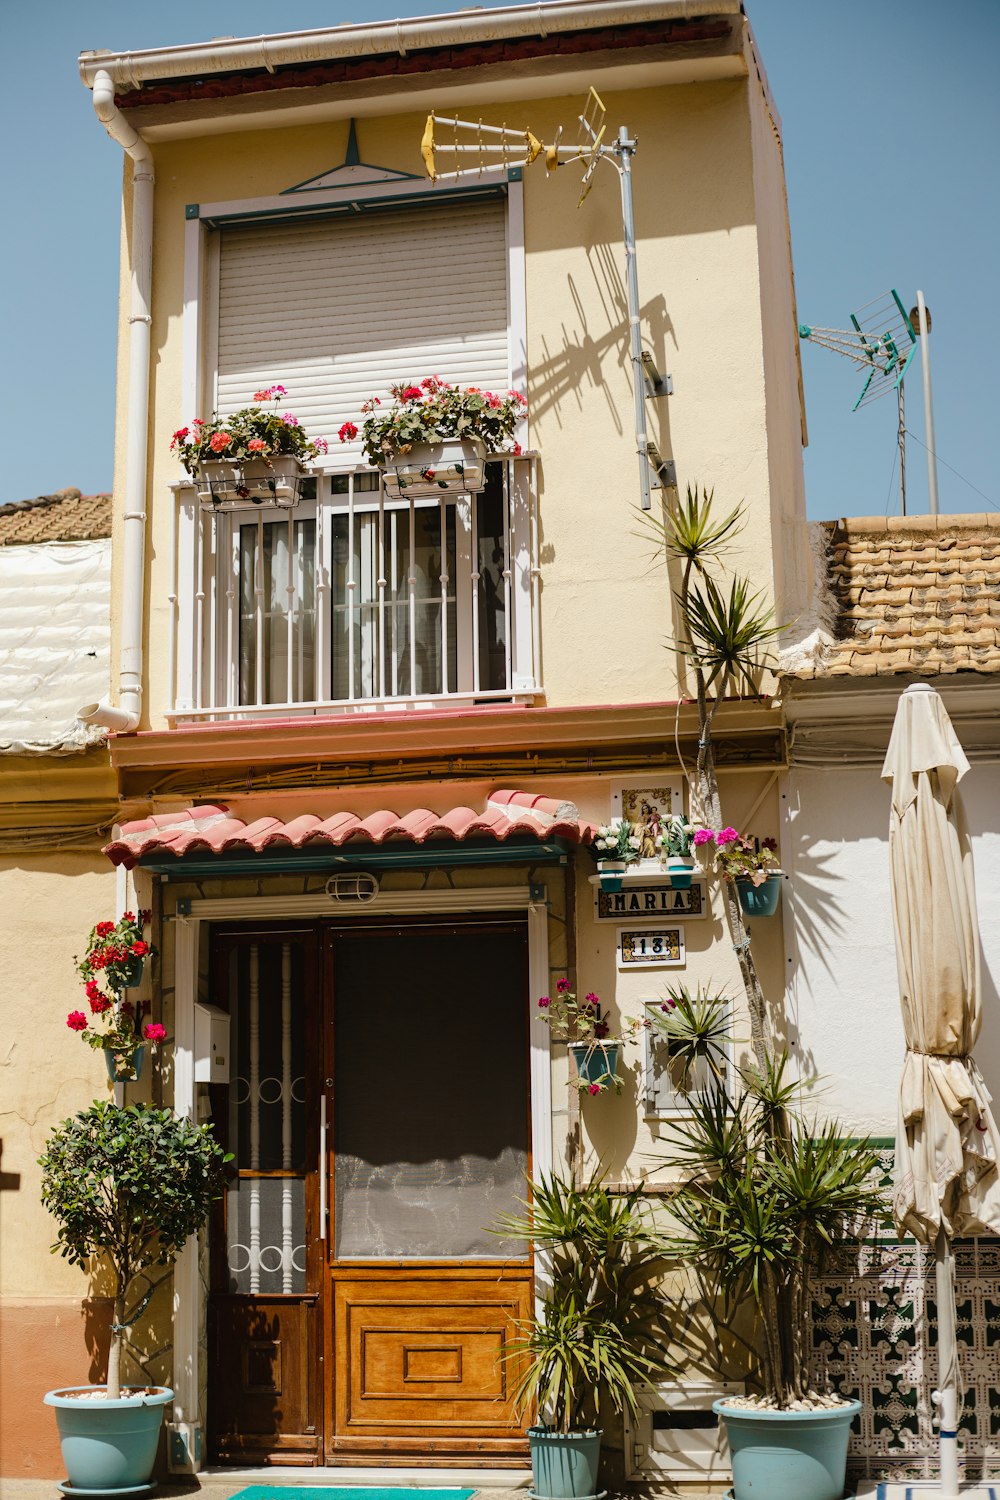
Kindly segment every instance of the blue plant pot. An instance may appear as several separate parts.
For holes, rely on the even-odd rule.
[[[586,1042],[569,1043],[569,1049],[574,1058],[579,1077],[589,1083],[596,1083],[608,1075],[614,1075],[617,1069],[620,1044],[615,1041],[598,1041],[592,1043]]]
[[[695,867],[694,859],[668,856],[666,862],[666,870],[674,889],[687,890],[691,888]]]
[[[623,877],[627,867],[625,861],[598,860],[598,872],[602,889],[610,893],[619,893],[623,887]]]
[[[736,877],[736,884],[741,908],[746,915],[752,917],[772,917],[776,912],[781,892],[782,875],[778,873],[771,873],[765,882],[757,886],[747,877]]]
[[[69,1479],[59,1487],[68,1493],[113,1494],[126,1491],[136,1492],[148,1486],[155,1462],[164,1406],[173,1399],[173,1390],[161,1387],[145,1389],[133,1394],[128,1387],[118,1401],[92,1401],[75,1399],[73,1392],[91,1391],[102,1387],[82,1386],[48,1392],[44,1403],[55,1408],[62,1455]]]
[[[598,1493],[597,1480],[602,1432],[598,1430],[565,1434],[543,1426],[533,1426],[527,1430],[532,1461],[533,1483],[532,1494],[539,1500],[594,1500]]]
[[[111,1049],[105,1048],[104,1053],[108,1075],[112,1083],[138,1081],[142,1075],[145,1053],[145,1045],[140,1045],[135,1052],[131,1069],[127,1071],[117,1069],[115,1060],[116,1054]]]
[[[724,1399],[713,1403],[713,1410],[724,1421],[732,1458],[735,1500],[842,1500],[844,1493],[848,1442],[851,1424],[862,1405],[856,1401],[838,1408],[801,1412],[760,1411],[729,1407]]]

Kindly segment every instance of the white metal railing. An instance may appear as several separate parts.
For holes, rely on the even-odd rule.
[[[534,455],[488,462],[488,487],[482,494],[399,500],[389,496],[375,470],[317,477],[314,495],[291,510],[259,505],[228,511],[201,510],[193,486],[178,487],[171,555],[170,719],[204,721],[368,710],[526,697],[539,691],[538,502]]]

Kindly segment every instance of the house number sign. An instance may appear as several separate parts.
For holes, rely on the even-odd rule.
[[[647,885],[631,885],[614,894],[598,888],[596,906],[596,921],[620,921],[624,919],[688,919],[704,917],[706,913],[705,888],[701,881],[695,880],[687,890],[676,889],[663,882]]]
[[[618,933],[618,968],[629,970],[663,966],[682,966],[686,963],[684,932],[683,927],[635,929],[620,929]]]

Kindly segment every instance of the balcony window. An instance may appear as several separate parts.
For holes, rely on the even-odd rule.
[[[174,718],[227,718],[433,704],[437,702],[508,700],[536,691],[535,593],[538,572],[530,564],[536,507],[529,460],[490,461],[486,490],[479,495],[395,500],[386,496],[378,473],[364,471],[318,478],[315,495],[291,511],[257,507],[218,513],[199,511],[190,489],[181,490],[178,509]]]

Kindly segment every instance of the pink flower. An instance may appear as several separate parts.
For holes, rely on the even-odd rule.
[[[669,997],[666,1001],[662,1002],[660,1007],[662,1012],[668,1012],[676,1007],[676,1001]]]
[[[294,414],[288,413],[284,413],[281,419],[288,427],[298,427],[300,424],[298,419]]]
[[[270,399],[271,393],[269,388],[256,391],[253,395],[253,402],[261,402]]]
[[[78,1032],[85,1030],[89,1024],[86,1015],[78,1009],[69,1013],[67,1020],[67,1026],[71,1029]]]
[[[400,394],[400,398],[404,401],[419,400],[422,396],[421,387],[411,384],[404,387]]]
[[[511,389],[507,393],[507,398],[519,405],[527,407],[527,400],[525,396],[516,390]]]
[[[487,400],[489,408],[494,410],[503,406],[503,398],[491,392],[487,394]]]
[[[341,443],[352,441],[358,434],[358,428],[353,422],[347,421],[339,429],[338,436]]]
[[[714,842],[715,836],[711,829],[702,828],[695,831],[692,842],[695,847],[700,847],[712,842]]]
[[[592,1096],[600,1094],[601,1090],[599,1083],[591,1083],[588,1088],[588,1093]]]
[[[327,440],[322,437],[314,439],[314,445],[318,453],[324,455],[328,453],[329,447]]]
[[[551,999],[547,996],[539,997],[538,1004],[539,1008],[548,1008],[551,1004]]]
[[[249,441],[247,446],[249,451],[258,452],[263,451],[267,446],[265,441],[259,438],[254,438]]]
[[[564,993],[568,992],[571,988],[570,981],[565,977],[557,980],[557,991]]]
[[[145,1026],[143,1030],[143,1035],[146,1041],[155,1046],[163,1042],[166,1038],[167,1033],[164,1026],[159,1023],[150,1023]]]
[[[213,434],[210,440],[210,447],[213,452],[222,452],[231,444],[232,438],[229,433],[220,431]]]
[[[717,842],[720,847],[738,842],[740,837],[738,831],[732,827],[726,827],[719,832],[717,836]]]
[[[587,1003],[588,1003],[594,1007],[598,1007],[600,1003],[599,998],[595,992],[589,992],[585,998]]]
[[[192,425],[198,427],[206,425],[204,419],[196,418],[192,421]]]

